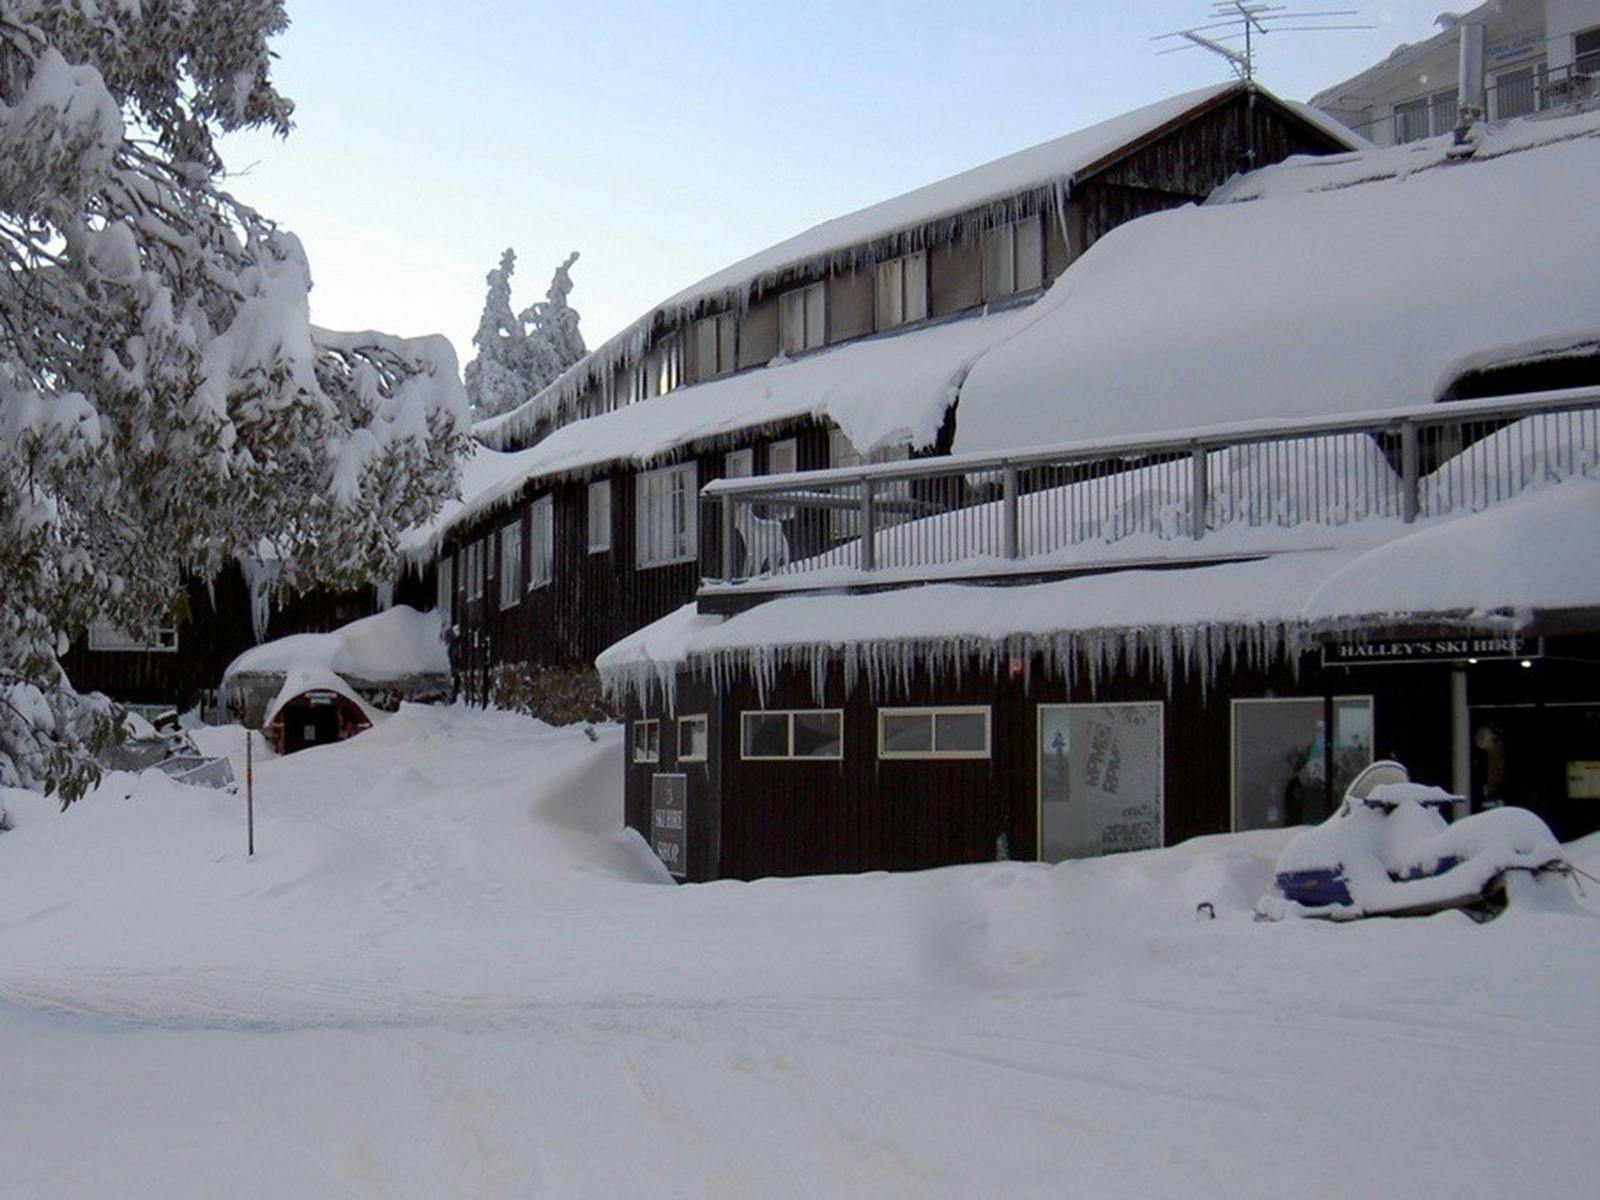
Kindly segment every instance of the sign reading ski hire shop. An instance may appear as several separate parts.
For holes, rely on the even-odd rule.
[[[674,877],[683,878],[686,872],[686,776],[682,774],[655,774],[652,779],[651,845],[653,850]]]
[[[1465,636],[1358,641],[1327,643],[1322,647],[1323,666],[1350,666],[1429,662],[1447,662],[1488,659],[1520,659],[1540,656],[1543,652],[1542,639],[1531,639],[1513,635],[1495,636]]]

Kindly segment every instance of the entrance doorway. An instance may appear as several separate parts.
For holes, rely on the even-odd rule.
[[[1471,741],[1471,800],[1473,812],[1508,804],[1528,808],[1543,818],[1560,841],[1569,841],[1600,829],[1600,703],[1476,705],[1470,707]]]

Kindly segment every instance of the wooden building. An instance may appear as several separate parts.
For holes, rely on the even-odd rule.
[[[510,677],[552,669],[584,672],[602,648],[688,601],[721,549],[722,530],[699,519],[697,493],[711,480],[947,453],[964,371],[983,349],[1024,324],[1027,307],[1082,253],[1117,225],[1148,213],[1199,201],[1235,173],[1294,154],[1334,153],[1350,146],[1334,126],[1251,85],[1229,84],[1174,98],[827,223],[717,273],[646,315],[514,412],[479,425],[484,459],[501,463],[495,478],[440,524],[418,555],[437,567],[438,605],[448,612],[452,658],[461,691],[481,701],[517,694]],[[783,529],[783,554],[815,553],[847,537],[847,524],[819,521]],[[758,528],[734,531],[740,555],[757,553]],[[914,368],[926,376],[915,388],[903,378]]]

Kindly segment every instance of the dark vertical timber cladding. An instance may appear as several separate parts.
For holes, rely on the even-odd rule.
[[[456,617],[451,650],[458,674],[476,674],[498,665],[525,663],[552,667],[589,666],[601,651],[619,639],[691,601],[699,587],[702,563],[717,560],[719,528],[701,519],[697,500],[692,510],[702,542],[695,560],[656,566],[638,564],[638,479],[647,469],[613,467],[593,477],[534,481],[512,505],[485,515],[451,536],[442,552],[456,554]],[[739,440],[651,465],[648,470],[694,461],[699,486],[724,475],[729,450],[754,447],[758,471],[765,471],[765,447],[778,440],[796,439],[799,470],[828,466],[828,427],[810,419],[743,433]],[[545,495],[553,497],[554,556],[551,582],[529,590],[528,534],[531,506]],[[500,531],[516,521],[524,555],[515,604],[500,606]],[[611,549],[589,552],[588,484],[602,479],[611,484]],[[469,601],[461,550],[473,540],[488,539],[488,571],[482,601]],[[796,547],[817,533],[795,530]]]
[[[1153,702],[1164,705],[1164,845],[1232,829],[1233,700],[1320,697],[1325,693],[1373,697],[1375,757],[1397,757],[1422,781],[1450,784],[1450,666],[1446,664],[1323,670],[1315,653],[1263,669],[1225,664],[1213,680],[1190,674],[1171,683],[1145,672],[1112,675],[1091,686],[1084,674],[1069,682],[1019,660],[996,667],[974,658],[964,665],[960,683],[919,672],[906,688],[874,697],[863,682],[845,699],[840,671],[830,672],[823,704],[815,699],[808,674],[784,671],[764,700],[748,678],[733,680],[718,697],[705,680],[680,675],[677,711],[709,713],[712,762],[703,779],[689,771],[690,879],[910,869],[994,859],[1004,833],[1010,858],[1031,859],[1037,856],[1037,717],[1039,704]],[[989,760],[883,760],[878,757],[877,718],[879,706],[932,706],[990,704],[992,756]],[[745,761],[740,750],[740,715],[747,710],[842,707],[845,743],[843,760]],[[667,746],[675,726],[663,720],[661,765],[628,765],[625,820],[649,839],[651,775],[676,768]]]
[[[1301,153],[1324,154],[1345,149],[1329,135],[1286,112],[1280,105],[1239,94],[1094,172],[1075,187],[1071,204],[1078,216],[1071,223],[1082,242],[1074,247],[1080,252],[1121,223],[1155,212],[1202,200],[1233,175]]]

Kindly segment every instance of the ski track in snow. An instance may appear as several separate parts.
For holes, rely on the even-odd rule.
[[[23,808],[0,854],[0,1195],[520,1196],[709,1195],[1502,1195],[1531,1189],[1587,1194],[1596,1162],[1587,1130],[1600,1090],[1593,1017],[1600,1008],[1600,919],[1517,912],[1481,929],[1456,916],[1345,927],[1253,924],[1244,897],[1265,883],[1275,840],[1251,835],[1064,868],[1002,863],[936,872],[673,888],[620,826],[620,731],[556,731],[507,715],[410,708],[358,740],[259,765],[259,858],[245,862],[237,799],[176,789],[91,797],[65,815]],[[1217,899],[1217,921],[1195,921],[1198,900]]]

